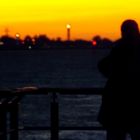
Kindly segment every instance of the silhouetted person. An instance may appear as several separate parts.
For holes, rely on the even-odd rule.
[[[100,122],[107,131],[107,140],[124,140],[128,132],[131,136],[132,140],[140,140],[140,96],[139,98],[140,90],[140,40],[139,29],[137,23],[133,20],[126,20],[122,23],[121,27],[121,31],[122,37],[114,43],[114,45],[111,51],[108,56],[101,60],[98,64],[99,71],[106,77],[108,78],[105,86],[103,90],[102,104],[100,110],[98,118]]]

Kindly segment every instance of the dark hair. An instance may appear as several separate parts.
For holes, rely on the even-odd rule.
[[[121,27],[122,37],[125,38],[134,38],[138,36],[139,36],[139,28],[137,22],[135,20],[127,19],[129,20],[125,20],[122,24]]]

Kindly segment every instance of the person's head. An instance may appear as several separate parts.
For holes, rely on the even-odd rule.
[[[121,28],[121,30],[122,38],[129,39],[134,38],[139,36],[139,29],[138,25],[136,21],[131,19],[127,19],[129,20],[126,20],[122,23]]]

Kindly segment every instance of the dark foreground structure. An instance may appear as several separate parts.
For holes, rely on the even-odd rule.
[[[14,140],[18,140],[19,138],[19,131],[23,130],[27,131],[32,130],[50,130],[51,134],[51,140],[58,140],[59,138],[59,131],[62,130],[93,130],[104,130],[102,126],[98,126],[86,127],[87,126],[81,127],[60,127],[59,124],[59,108],[58,95],[60,96],[64,94],[69,95],[83,94],[88,95],[101,95],[102,91],[101,93],[102,89],[100,88],[42,88],[30,87],[26,87],[28,88],[23,88],[12,90],[0,90],[0,139],[3,140],[8,140],[6,139]],[[50,112],[51,118],[51,122],[50,127],[25,127],[20,128],[18,121],[19,123],[18,115],[19,117],[19,103],[25,95],[29,95],[32,94],[38,96],[42,94],[46,95],[51,94],[50,108],[51,114]],[[5,117],[8,116],[5,114],[9,113],[9,117]]]

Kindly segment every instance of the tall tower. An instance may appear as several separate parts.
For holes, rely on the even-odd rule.
[[[69,24],[66,25],[67,31],[67,41],[70,41],[70,37],[71,33],[70,35],[71,25]]]
[[[9,36],[9,29],[7,28],[6,27],[4,31],[6,36]]]

